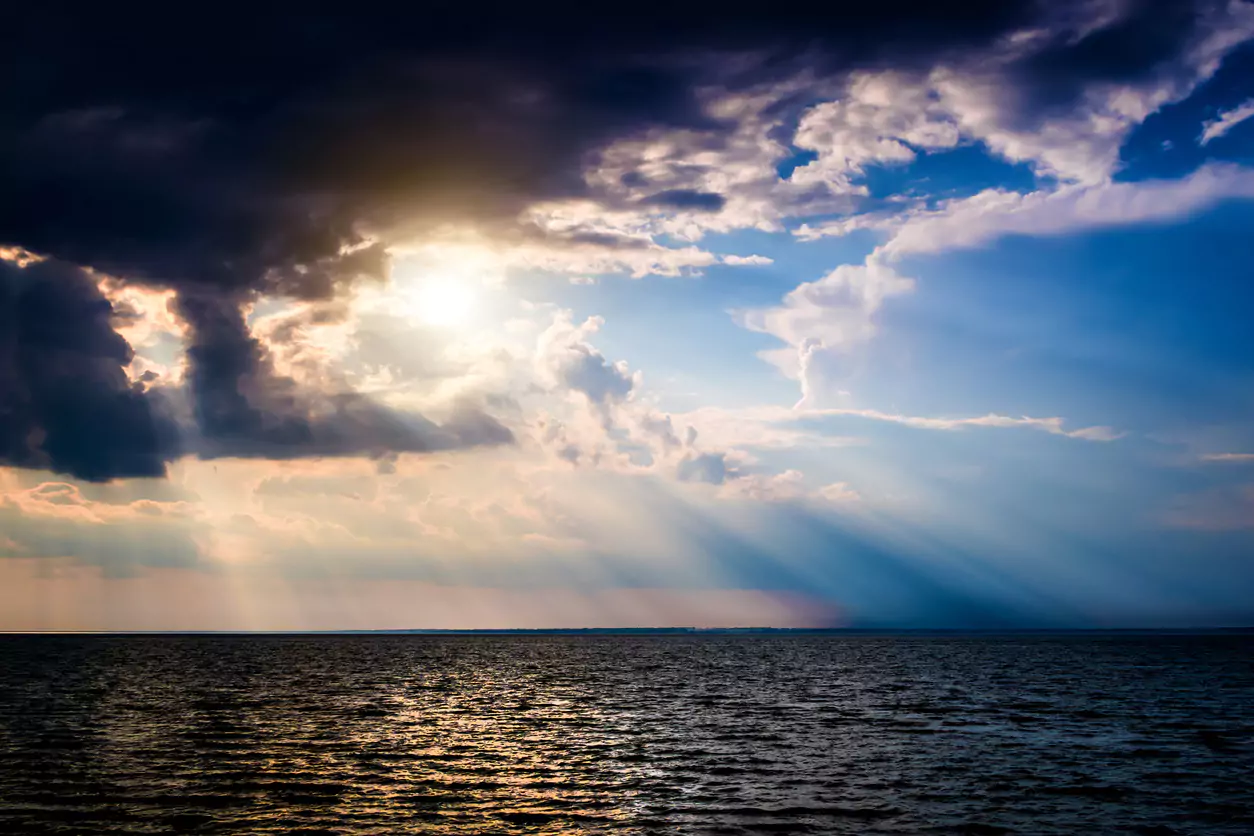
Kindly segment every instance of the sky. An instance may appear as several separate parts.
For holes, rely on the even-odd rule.
[[[1209,627],[1254,625],[1254,4],[1240,0],[843,4],[742,9],[685,1],[658,12],[496,3],[423,4],[405,11],[220,9],[193,23],[167,12],[46,3],[15,11],[0,38],[0,292],[0,630],[250,630],[723,626],[932,628]]]

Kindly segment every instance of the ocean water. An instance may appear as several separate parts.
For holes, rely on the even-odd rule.
[[[672,636],[580,636],[0,637],[0,833],[570,834],[913,833],[970,834],[1254,834],[1254,638],[1186,636],[885,637],[804,635]]]

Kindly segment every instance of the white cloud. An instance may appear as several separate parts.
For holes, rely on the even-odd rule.
[[[776,165],[794,153],[781,129],[798,111],[793,99],[826,100],[836,96],[842,85],[805,74],[736,91],[714,86],[696,91],[706,115],[721,123],[717,129],[653,129],[614,141],[595,155],[595,161],[583,174],[592,198],[536,204],[523,213],[522,221],[549,236],[565,236],[575,242],[619,237],[654,243],[661,236],[682,241],[697,241],[710,232],[723,233],[744,229],[778,232],[785,218],[816,212],[848,211],[856,207],[850,198],[865,191],[840,184],[780,178]],[[727,265],[758,265],[771,263],[762,256],[728,256],[713,257]],[[550,260],[554,264],[570,256],[568,252]]]
[[[745,326],[756,331],[773,334],[791,345],[800,347],[808,340],[817,339],[823,346],[835,346],[863,341],[874,333],[872,317],[887,298],[913,290],[913,280],[901,276],[883,264],[873,260],[863,265],[841,265],[819,280],[801,284],[786,295],[778,307],[744,310],[740,315]]]
[[[738,316],[742,325],[752,330],[773,335],[788,345],[791,350],[767,353],[763,356],[802,383],[803,403],[812,404],[820,381],[814,373],[822,353],[831,349],[842,349],[869,339],[876,333],[874,317],[887,298],[910,292],[914,286],[913,280],[899,275],[881,262],[870,258],[864,265],[842,265],[817,281],[804,283],[788,293],[779,306],[741,311]]]
[[[1203,122],[1203,131],[1199,138],[1199,144],[1204,145],[1227,134],[1236,125],[1254,116],[1254,99],[1250,99],[1230,110],[1220,112],[1217,118]]]
[[[1115,441],[1125,435],[1105,425],[1068,429],[1062,417],[1009,416],[992,413],[980,416],[958,417],[915,416],[862,408],[822,408],[766,406],[737,410],[704,410],[686,415],[694,420],[743,426],[746,439],[762,436],[772,439],[771,430],[805,421],[833,417],[852,417],[898,424],[915,428],[942,431],[956,431],[967,427],[1031,429],[1069,438],[1099,442]],[[840,437],[841,444],[857,443],[856,439]]]
[[[827,221],[813,225],[804,222],[791,233],[801,241],[814,241],[827,237],[841,237],[859,230],[877,230],[890,229],[900,223],[901,212],[870,212]]]
[[[930,78],[934,90],[959,122],[964,135],[983,141],[991,150],[1009,160],[1031,163],[1037,171],[1071,182],[1091,184],[1106,182],[1118,167],[1119,150],[1131,129],[1165,105],[1182,100],[1216,72],[1225,54],[1254,35],[1254,5],[1236,0],[1225,4],[1203,8],[1193,36],[1174,60],[1162,62],[1137,83],[1090,82],[1082,89],[1075,105],[1065,112],[1044,116],[1022,112],[1014,79],[1015,63],[1060,33],[1024,33],[1006,40],[1002,52],[964,66],[938,68]],[[1075,41],[1117,20],[1113,13],[1105,22],[1091,22],[1073,35]]]
[[[915,148],[933,150],[954,148],[961,138],[958,127],[952,115],[924,84],[913,78],[895,72],[854,74],[840,99],[815,105],[802,115],[793,142],[797,147],[817,152],[817,160],[793,170],[790,181],[799,185],[824,185],[839,191],[854,193],[864,192],[865,188],[854,184],[851,178],[862,173],[868,164],[904,164],[916,159]]]
[[[1055,29],[1014,33],[986,52],[957,56],[917,75],[891,71],[855,73],[837,99],[816,104],[802,115],[793,144],[817,152],[819,158],[794,172],[790,180],[800,184],[822,184],[836,191],[854,194],[864,191],[854,180],[870,164],[905,164],[914,160],[918,151],[951,150],[963,142],[979,142],[1005,160],[1030,164],[1038,174],[1087,185],[1108,182],[1119,164],[1119,150],[1130,131],[1163,106],[1183,99],[1216,71],[1223,57],[1234,47],[1254,36],[1254,6],[1236,1],[1203,10],[1194,36],[1174,59],[1163,62],[1135,83],[1089,82],[1076,91],[1075,103],[1063,111],[1035,105],[1031,91],[1023,89],[1021,66],[1064,37],[1075,43],[1118,20],[1117,12],[1082,24],[1060,17]]]
[[[768,352],[762,356],[802,384],[802,406],[818,406],[826,400],[825,390],[833,387],[823,369],[833,366],[832,354],[872,338],[876,331],[874,317],[886,299],[912,291],[913,280],[900,276],[887,264],[904,256],[978,247],[1008,235],[1055,236],[1090,230],[1168,221],[1188,217],[1229,199],[1254,199],[1254,170],[1229,164],[1210,164],[1179,180],[1073,184],[1027,193],[990,188],[970,197],[946,201],[933,210],[910,209],[895,217],[880,215],[840,220],[812,227],[804,226],[795,234],[807,239],[844,234],[858,228],[889,229],[890,237],[861,265],[843,265],[821,280],[800,285],[776,307],[743,312],[738,316],[744,327],[775,335],[790,348]]]
[[[807,485],[805,474],[795,469],[790,469],[776,474],[749,474],[723,484],[720,494],[727,498],[747,499],[758,502],[803,503],[813,506],[848,508],[856,506],[862,499],[861,495],[845,482],[831,483],[814,489]]]
[[[552,323],[538,338],[536,353],[542,374],[552,385],[581,394],[592,404],[602,410],[629,398],[640,382],[640,372],[633,373],[625,361],[610,362],[587,339],[599,330],[604,321],[601,317],[589,317],[579,324],[574,324],[570,311],[561,311],[555,315]]]
[[[1094,426],[1071,430],[1065,428],[1063,419],[1059,417],[1040,418],[1027,416],[1015,417],[991,413],[981,416],[958,418],[926,417],[896,414],[867,409],[825,409],[801,411],[801,417],[842,416],[851,416],[900,424],[914,428],[951,431],[967,427],[1028,428],[1070,438],[1102,442],[1113,441],[1123,436],[1107,426]]]
[[[792,476],[755,471],[756,460],[744,447],[845,446],[858,440],[767,426],[765,422],[714,408],[675,416],[657,409],[643,388],[642,376],[624,361],[611,362],[590,341],[604,321],[594,316],[577,325],[569,311],[555,311],[552,324],[539,335],[535,355],[539,381],[552,393],[574,395],[565,399],[567,406],[577,406],[558,415],[546,413],[533,423],[535,441],[562,467],[590,467],[625,473],[660,475],[681,482],[725,486],[736,484],[719,495],[756,499],[815,498],[827,502],[850,499],[834,488],[825,494],[785,490]]]
[[[1254,453],[1238,453],[1226,452],[1222,453],[1203,454],[1199,457],[1201,461],[1208,462],[1243,463],[1254,463]]]
[[[669,247],[655,243],[650,237],[581,231],[567,236],[551,235],[513,245],[504,250],[505,262],[509,267],[586,275],[591,274],[626,273],[635,279],[651,275],[676,276],[692,273],[720,262],[720,256],[695,246]]]
[[[816,492],[818,497],[828,502],[836,503],[858,502],[861,498],[860,494],[845,482],[837,482],[823,486]]]
[[[1038,191],[1026,194],[996,189],[985,190],[971,197],[949,201],[933,211],[916,211],[900,218],[890,239],[880,250],[890,259],[908,254],[929,253],[980,246],[1004,235],[1053,236],[1091,229],[1175,220],[1202,211],[1226,199],[1254,199],[1254,170],[1220,163],[1203,167],[1183,179],[1064,186],[1052,191]]]

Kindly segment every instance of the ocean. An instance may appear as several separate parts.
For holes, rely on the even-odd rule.
[[[597,834],[1250,834],[1254,832],[1254,635],[943,635],[632,635],[0,636],[0,834],[62,834]]]

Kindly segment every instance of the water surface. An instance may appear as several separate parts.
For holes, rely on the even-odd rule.
[[[0,637],[0,833],[299,833],[312,834],[647,833],[1254,834],[1254,638],[1237,636],[1027,636],[1015,637],[669,636],[506,636]]]

